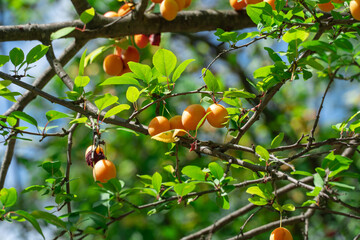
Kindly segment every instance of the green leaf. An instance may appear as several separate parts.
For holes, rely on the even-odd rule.
[[[9,115],[6,119],[6,120],[12,128],[13,127],[15,126],[17,122],[17,118],[10,116]]]
[[[279,147],[284,137],[284,133],[282,132],[280,133],[273,139],[271,143],[271,147],[274,148]]]
[[[292,204],[286,204],[282,206],[282,209],[286,211],[295,211],[295,206]]]
[[[273,208],[278,211],[281,212],[283,211],[282,206],[275,202],[272,204],[272,206]]]
[[[260,160],[262,159],[266,161],[268,161],[270,156],[269,157],[269,152],[263,147],[259,145],[255,148],[256,153],[260,156]]]
[[[46,117],[49,122],[52,121],[63,118],[67,118],[71,116],[69,115],[55,110],[51,110],[46,113]]]
[[[162,181],[162,176],[157,172],[155,172],[152,177],[152,183],[153,187],[158,194],[160,193]]]
[[[299,28],[297,29],[291,29],[284,34],[282,38],[283,40],[284,41],[288,43],[295,41],[296,46],[298,46],[306,40],[309,36],[309,32],[303,29]]]
[[[258,25],[259,23],[263,23],[266,26],[270,26],[272,21],[273,15],[273,11],[271,6],[265,2],[261,2],[261,3],[247,5],[246,7],[246,11],[248,15],[255,24]]]
[[[256,96],[257,95],[248,92],[244,90],[230,89],[228,90],[230,91],[225,91],[224,93],[224,97],[235,98],[255,98]]]
[[[36,210],[32,212],[31,215],[38,219],[42,219],[51,224],[61,228],[63,229],[67,229],[66,223],[56,216],[48,212],[37,210]]]
[[[322,188],[324,186],[324,182],[321,176],[317,173],[318,174],[314,174],[314,184],[317,188],[318,187]]]
[[[106,93],[106,94],[95,99],[95,104],[98,108],[101,111],[107,107],[111,105],[116,103],[118,99],[119,98],[108,93]]]
[[[115,115],[125,110],[131,109],[129,108],[131,107],[127,104],[121,104],[119,105],[114,107],[107,111],[104,117],[104,119]]]
[[[78,118],[73,120],[69,122],[69,124],[82,123],[86,123],[88,119],[87,117],[80,117],[82,118]]]
[[[76,77],[74,81],[75,88],[81,88],[86,86],[90,82],[90,78],[87,76],[82,76],[80,75]],[[80,73],[80,70],[79,71]]]
[[[179,65],[175,70],[172,77],[172,82],[176,82],[176,80],[180,78],[181,75],[189,64],[194,61],[196,60],[194,59],[188,59],[184,61],[180,64]]]
[[[0,192],[0,200],[5,208],[13,206],[16,203],[17,199],[17,193],[15,188],[11,188],[7,189],[6,188],[2,188]]]
[[[303,171],[292,171],[291,174],[294,175],[310,176],[311,176],[313,175],[309,172]]]
[[[137,101],[140,95],[140,93],[138,89],[135,87],[131,86],[127,89],[126,96],[127,100],[132,103],[133,103]]]
[[[277,54],[276,54],[274,50],[268,47],[264,47],[264,48],[268,53],[269,57],[275,62],[280,61],[282,61],[281,57]]]
[[[14,48],[10,51],[9,56],[11,61],[15,67],[21,64],[24,60],[24,53],[21,49],[16,47],[17,48]]]
[[[181,172],[185,175],[186,175],[192,179],[195,180],[201,181],[205,181],[205,178],[206,174],[202,171],[200,167],[191,165],[188,165],[183,168]]]
[[[174,187],[174,191],[180,196],[182,197],[188,194],[194,190],[195,189],[195,185],[192,183],[179,183],[181,184],[176,184]]]
[[[316,204],[316,201],[314,200],[309,200],[305,201],[302,205],[302,207],[307,206],[309,206],[313,204]]]
[[[223,196],[217,196],[216,198],[216,202],[217,206],[218,206],[224,209],[229,209],[230,207],[229,198],[227,194]]]
[[[353,186],[338,182],[328,182],[329,185],[337,187],[344,190],[355,190],[355,187]]]
[[[307,192],[306,194],[307,196],[311,196],[315,197],[319,195],[319,194],[322,189],[321,187],[315,187],[313,191],[311,192]]]
[[[115,178],[110,179],[105,183],[101,183],[105,189],[106,189],[112,192],[113,193],[119,193],[121,191],[123,184],[123,182],[115,177]]]
[[[107,79],[99,85],[101,86],[108,85],[122,85],[126,84],[139,86],[139,87],[141,86],[138,81],[134,78],[128,75],[128,73],[126,73],[121,76],[111,77]]]
[[[79,63],[79,69],[78,74],[79,76],[83,76],[84,75],[85,61],[87,49],[85,49],[84,53],[83,53]],[[84,88],[87,84],[84,86],[83,86]],[[76,79],[75,80],[76,82]]]
[[[14,96],[22,95],[18,92],[12,92],[6,88],[4,89],[0,89],[0,96],[1,96],[10,101],[15,102],[16,102],[16,98],[15,100]]]
[[[177,61],[177,59],[175,55],[170,51],[165,49],[158,49],[153,56],[153,63],[156,69],[163,75],[169,77],[171,73],[174,69],[176,65]]]
[[[135,76],[140,79],[147,83],[148,83],[151,81],[152,77],[152,72],[151,68],[147,65],[135,62],[129,62],[128,64],[130,69]]]
[[[6,63],[8,62],[10,58],[9,57],[9,56],[4,55],[0,55],[0,67],[1,67]]]
[[[107,44],[109,45],[105,45],[98,48],[93,51],[88,55],[85,58],[84,64],[85,68],[90,62],[90,64],[100,55],[106,51],[110,48],[113,48],[113,45],[111,44]]]
[[[334,41],[335,46],[336,46],[341,49],[349,52],[352,52],[353,48],[353,46],[351,42],[347,39],[343,38],[339,38]]]
[[[249,202],[255,205],[260,206],[267,205],[268,203],[266,199],[258,197],[259,196],[255,196],[253,197],[248,199]]]
[[[223,178],[224,172],[223,168],[217,163],[215,162],[210,162],[208,166],[211,173],[215,178],[219,180]]]
[[[257,186],[251,186],[253,187],[249,187],[246,191],[246,193],[253,194],[251,195],[256,195],[262,198],[267,199],[267,198],[264,192]]]
[[[325,42],[318,40],[314,40],[310,41],[306,41],[301,44],[301,46],[307,49],[317,52],[326,52],[330,51],[331,52],[336,53],[336,47],[326,42]]]
[[[95,10],[94,8],[90,8],[81,13],[80,18],[81,21],[85,24],[89,23],[93,18],[95,15]]]
[[[11,113],[11,117],[12,116],[27,122],[37,127],[38,125],[37,121],[32,117],[24,112],[19,111],[15,111]]]
[[[52,39],[50,40],[55,40],[63,37],[74,31],[77,28],[73,27],[67,27],[60,29],[55,32],[51,34],[50,38]]]
[[[275,69],[274,65],[271,65],[263,67],[256,69],[258,70],[255,70],[253,74],[254,78],[265,78],[272,74],[274,69]]]
[[[352,124],[351,123],[349,127],[350,131],[355,132],[357,128],[358,129],[360,126],[360,120],[356,120],[358,121],[354,121]]]
[[[16,210],[18,211],[14,211],[14,213],[22,217],[31,223],[33,227],[37,230],[40,235],[41,233],[41,235],[45,240],[45,238],[39,224],[34,216],[33,216],[27,212],[26,212],[22,210]]]
[[[21,193],[25,193],[33,191],[40,191],[48,187],[44,185],[33,185],[31,186],[30,186],[24,189]]]
[[[27,64],[31,64],[37,61],[43,57],[47,52],[49,48],[49,46],[44,46],[46,45],[39,44],[30,50],[26,57],[26,60]]]
[[[44,161],[41,165],[43,169],[44,169],[49,173],[53,175],[54,174],[59,171],[61,166],[61,162],[59,161],[53,161],[55,162],[48,161]]]
[[[202,71],[204,81],[206,84],[208,89],[213,92],[217,92],[219,89],[220,88],[217,80],[213,74],[212,75],[211,71],[205,68],[203,68]],[[205,72],[205,76],[204,74]]]

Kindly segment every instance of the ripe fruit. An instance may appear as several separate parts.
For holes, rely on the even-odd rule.
[[[161,14],[166,20],[171,21],[175,18],[179,10],[179,8],[177,2],[174,0],[163,0],[160,6],[160,12]]]
[[[240,10],[244,8],[245,6],[246,8],[246,5],[245,0],[242,0],[238,2],[237,0],[229,0],[229,2],[232,8],[236,10]]]
[[[149,42],[149,37],[147,35],[143,34],[138,34],[134,35],[134,40],[136,45],[140,48],[145,48]]]
[[[265,0],[265,2],[269,3],[274,11],[275,9],[276,11],[275,5],[275,1],[277,0]]]
[[[125,15],[131,11],[131,8],[132,4],[128,3],[126,3],[120,7],[118,11],[118,16],[120,16],[120,17]]]
[[[325,12],[329,12],[334,9],[334,6],[331,2],[331,0],[330,2],[321,4],[319,3],[318,5],[319,9],[320,9]]]
[[[185,129],[182,123],[182,116],[178,115],[173,116],[169,121],[170,123],[170,129],[182,129],[186,130]],[[176,135],[178,136],[182,136],[186,134],[185,132],[180,132]]]
[[[277,228],[272,232],[270,236],[270,240],[293,240],[293,238],[291,234],[286,228],[280,227],[278,228]]]
[[[185,3],[184,8],[188,8],[190,5],[192,0],[185,0]]]
[[[93,167],[95,163],[101,159],[104,159],[105,157],[104,153],[103,148],[99,146],[95,149],[95,147],[94,145],[91,145],[86,149],[85,153],[85,157],[86,161],[89,166]]]
[[[228,113],[225,107],[221,105],[217,104],[213,104],[207,109],[206,113],[210,113],[206,116],[206,118],[210,125],[217,128],[221,128],[225,126],[224,124],[228,121]]]
[[[130,46],[124,51],[122,51],[121,57],[124,63],[125,67],[129,66],[128,65],[128,62],[132,61],[135,62],[139,62],[140,59],[140,55],[138,51],[135,47],[131,46]]]
[[[360,21],[360,0],[353,0],[351,1],[350,2],[350,11],[353,18],[359,21]]]
[[[205,115],[206,113],[204,108],[199,104],[195,104],[188,106],[184,111],[182,115],[182,123],[185,129],[188,130],[195,130],[197,126],[200,121]]]
[[[340,4],[345,2],[342,0],[332,0],[333,4],[334,3]]]
[[[123,65],[124,67],[123,61],[121,58],[121,56],[115,54],[111,54],[107,56],[106,56],[103,62],[103,68],[106,73],[110,75],[115,76],[119,74],[123,71]]]
[[[170,123],[168,119],[162,116],[158,116],[154,118],[150,121],[150,122],[148,126],[148,132],[150,136],[154,136],[162,132],[169,131],[170,129]]]
[[[118,17],[119,16],[117,12],[113,11],[109,11],[105,13],[104,12],[104,17]]]
[[[245,0],[245,2],[247,5],[252,4],[256,4],[261,2],[264,0]]]
[[[185,0],[175,0],[178,5],[178,11],[180,11],[184,8],[185,4]]]
[[[93,176],[95,181],[99,181],[103,183],[105,183],[109,180],[116,177],[116,168],[114,164],[110,161],[105,159],[101,159],[103,160],[99,160],[94,166],[93,171]],[[101,184],[98,185],[102,186]]]
[[[245,2],[247,5],[252,4],[254,4],[262,2],[264,0],[245,0]]]
[[[154,3],[160,3],[164,0],[150,0]]]

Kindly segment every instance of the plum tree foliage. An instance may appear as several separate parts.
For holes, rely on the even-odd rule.
[[[358,198],[360,171],[359,153],[360,137],[359,81],[360,77],[360,23],[349,9],[350,1],[332,1],[334,8],[329,12],[320,11],[317,4],[326,4],[329,0],[310,0],[243,3],[237,12],[226,1],[218,1],[210,7],[200,1],[171,1],[174,6],[179,3],[191,6],[166,19],[161,15],[158,1],[139,0],[113,1],[98,1],[72,0],[71,5],[77,14],[71,22],[58,19],[55,23],[21,24],[0,25],[0,40],[15,46],[0,55],[0,105],[9,106],[0,117],[0,130],[3,153],[0,175],[1,226],[31,226],[39,238],[56,239],[131,239],[269,239],[271,232],[278,228],[294,239],[360,239],[359,229],[360,207]],[[15,14],[40,6],[22,1],[5,1],[3,11]],[[15,164],[26,170],[26,183],[20,185],[8,180],[8,172]],[[96,170],[101,183],[94,181],[92,167],[101,159],[107,159],[112,171]],[[177,115],[176,127],[161,127],[159,123],[151,122],[151,137],[147,127],[152,119],[170,119]],[[103,71],[103,59],[111,54],[120,63],[122,71],[115,62],[107,62],[112,77]],[[121,55],[127,48],[140,53],[140,61],[129,56],[129,62],[123,62]],[[198,106],[205,111],[193,111],[193,116],[182,114],[186,106]],[[135,33],[147,40],[140,48],[133,42]],[[25,51],[20,41],[27,41],[32,44],[31,50]],[[60,56],[55,54],[59,41],[64,41]],[[219,114],[205,108],[218,103]],[[49,67],[41,70],[40,59]],[[341,105],[341,110],[332,105],[333,101]],[[207,122],[208,114],[212,120],[214,127]],[[111,10],[112,17],[103,16]],[[29,20],[21,15],[20,21]]]

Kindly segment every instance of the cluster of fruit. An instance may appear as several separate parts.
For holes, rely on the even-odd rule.
[[[120,7],[118,11],[118,12],[113,11],[109,11],[104,14],[105,17],[120,17],[124,16],[128,13],[133,9],[133,5],[135,4],[132,3],[126,3]]]
[[[187,131],[192,130],[196,130],[197,126],[202,119],[206,116],[206,120],[208,121],[210,125],[217,128],[221,128],[225,126],[228,121],[228,113],[225,107],[219,104],[214,103],[206,110],[199,104],[193,104],[187,107],[183,112],[181,116],[177,115],[173,117],[169,120],[162,116],[158,116],[152,119],[149,124],[148,128],[148,132],[150,136],[154,136],[163,132],[175,129],[185,130],[178,133],[177,136],[181,136],[185,135]]]
[[[130,69],[127,63],[131,61],[135,62],[139,62],[140,58],[140,55],[137,49],[133,46],[128,46],[128,48],[127,49],[123,49],[119,47],[115,47],[115,53],[107,55],[104,60],[103,63],[103,68],[106,73],[113,76],[119,76],[125,73],[130,72]]]
[[[116,167],[111,161],[107,160],[104,154],[103,148],[99,146],[95,149],[95,145],[91,145],[86,149],[85,156],[86,161],[89,166],[93,167],[93,176],[95,181],[99,181],[100,182],[105,183],[109,180],[116,177]],[[103,186],[100,183],[99,186]]]
[[[160,12],[163,18],[167,19],[165,20],[172,21],[176,17],[178,12],[185,8],[189,7],[191,3],[191,0],[150,0],[154,3],[159,3],[160,5]]]

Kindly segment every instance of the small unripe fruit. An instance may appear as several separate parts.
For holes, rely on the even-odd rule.
[[[160,6],[160,12],[163,17],[164,18],[169,21],[172,21],[176,16],[179,10],[179,8],[177,2],[174,0],[163,0],[163,1]]]
[[[204,108],[199,104],[194,104],[187,107],[182,114],[182,123],[185,129],[188,130],[195,130],[197,126],[200,121],[205,115],[206,113]]]
[[[293,238],[291,234],[286,228],[280,227],[278,228],[277,228],[272,232],[270,236],[270,240],[293,240]]]
[[[210,125],[214,127],[219,128],[225,127],[225,124],[228,120],[228,113],[225,107],[221,105],[217,104],[213,104],[207,109],[206,113],[210,113],[206,116],[206,118]]]
[[[169,131],[170,129],[170,123],[168,119],[162,116],[158,116],[154,118],[150,121],[150,122],[148,126],[148,132],[150,136],[154,136],[162,132]]]
[[[245,6],[246,8],[246,5],[245,0],[242,0],[238,2],[238,0],[229,0],[230,6],[235,10],[240,10],[244,8]]]
[[[178,115],[173,116],[169,121],[170,123],[170,129],[182,129],[186,130],[185,129],[182,123],[182,116]],[[176,135],[178,136],[182,136],[186,134],[186,132],[180,132]]]
[[[85,157],[86,161],[89,166],[93,167],[95,163],[101,159],[104,159],[105,157],[104,153],[103,148],[99,146],[95,149],[95,147],[94,145],[91,145],[86,149],[85,153]]]
[[[353,18],[359,21],[360,21],[360,0],[353,0],[351,1],[350,2],[350,12]]]
[[[106,73],[110,75],[115,76],[121,73],[123,69],[123,61],[119,55],[115,54],[111,54],[107,56],[106,56],[103,62],[103,68]]]
[[[105,183],[109,180],[116,177],[116,168],[114,164],[110,161],[105,159],[101,159],[103,160],[99,160],[94,166],[93,171],[93,176],[95,181],[99,181],[103,183]],[[101,184],[98,185],[102,186]]]

